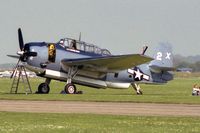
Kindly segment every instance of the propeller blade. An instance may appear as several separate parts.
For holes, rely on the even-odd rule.
[[[18,32],[18,37],[20,50],[22,51],[24,47],[24,43],[21,29],[19,27]]]
[[[21,56],[15,55],[6,55],[9,57],[19,59],[20,57]]]

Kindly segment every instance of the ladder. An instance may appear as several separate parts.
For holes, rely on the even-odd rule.
[[[24,66],[23,65],[19,65],[15,68],[13,76],[13,80],[11,88],[10,93],[14,93],[17,94],[20,81],[21,78],[21,83],[23,83],[24,88],[26,96],[28,93],[32,93],[32,92],[29,80]]]

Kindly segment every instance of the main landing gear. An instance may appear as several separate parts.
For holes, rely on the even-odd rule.
[[[47,78],[45,82],[40,84],[38,87],[38,91],[35,93],[40,94],[48,94],[50,90],[49,84],[50,84],[51,79]],[[67,83],[64,88],[64,92],[67,94],[76,94],[76,86],[75,85],[71,83]]]
[[[72,78],[74,78],[78,71],[78,68],[76,67],[69,67],[68,71],[67,82],[66,86],[64,88],[65,93],[68,94],[76,94],[77,92],[76,91],[76,87],[72,82]]]
[[[76,66],[72,67],[69,67],[67,77],[67,83],[64,88],[64,92],[67,94],[76,94],[77,92],[76,87],[72,82],[72,78],[76,75],[78,71],[78,67],[74,67]],[[50,85],[51,80],[50,78],[46,78],[46,81],[45,82],[40,84],[38,87],[38,91],[35,93],[42,94],[48,94],[50,90],[49,83]]]
[[[140,84],[133,83],[131,84],[132,86],[135,90],[137,94],[138,95],[142,95],[143,94],[139,85]]]
[[[51,79],[47,78],[45,82],[40,84],[38,87],[38,91],[35,93],[44,94],[48,94],[50,90],[49,83],[50,85]]]

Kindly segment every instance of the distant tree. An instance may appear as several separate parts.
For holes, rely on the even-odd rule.
[[[187,62],[180,62],[179,65],[178,63],[176,67],[179,68],[189,68],[193,65]]]
[[[199,61],[193,64],[193,71],[198,72],[200,71],[200,61]]]
[[[187,56],[187,57],[180,55],[174,55],[174,64],[176,68],[193,68],[191,69],[195,72],[200,72],[200,55],[192,56]]]

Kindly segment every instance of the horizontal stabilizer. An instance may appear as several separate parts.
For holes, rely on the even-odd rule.
[[[155,70],[168,71],[175,71],[177,69],[174,67],[164,67],[153,65],[149,66],[149,67]]]

